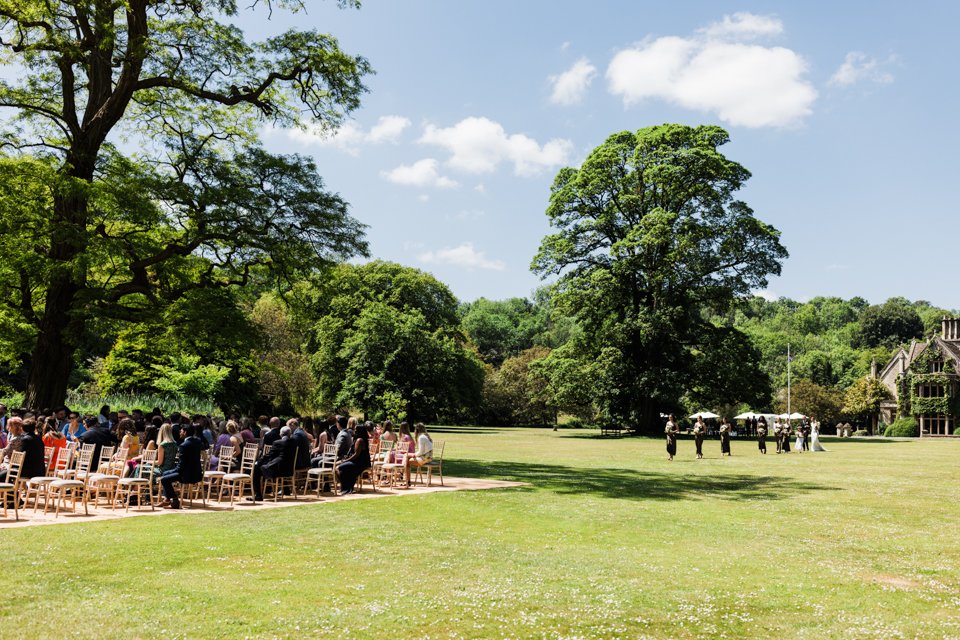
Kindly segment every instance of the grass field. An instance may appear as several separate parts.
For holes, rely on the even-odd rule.
[[[345,502],[266,511],[187,515],[0,531],[4,599],[0,605],[0,638],[237,638],[447,638],[960,638],[960,510],[958,503],[960,441],[825,440],[828,453],[759,456],[754,442],[733,441],[733,458],[720,459],[718,441],[706,442],[707,459],[693,460],[693,442],[680,440],[678,460],[667,462],[663,442],[633,438],[599,439],[590,431],[511,430],[451,428],[434,436],[447,440],[447,474],[527,481],[531,487]]]

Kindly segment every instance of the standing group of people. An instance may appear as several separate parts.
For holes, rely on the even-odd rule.
[[[819,431],[820,423],[815,419],[804,418],[795,430],[796,440],[795,447],[797,451],[826,451],[819,442]],[[774,420],[773,433],[776,443],[778,453],[790,453],[790,441],[794,433],[791,423],[778,418]],[[670,414],[665,427],[666,447],[669,461],[673,459],[677,452],[677,439],[680,433],[679,426],[675,416]],[[703,458],[703,441],[707,433],[707,427],[702,417],[697,416],[692,431],[698,460]],[[766,455],[766,442],[768,431],[768,425],[764,416],[758,416],[752,426],[757,438],[759,452]],[[730,439],[732,427],[728,419],[723,417],[719,430],[721,455],[732,456]]]

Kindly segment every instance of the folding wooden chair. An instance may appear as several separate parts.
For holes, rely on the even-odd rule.
[[[12,452],[5,482],[0,483],[0,498],[3,502],[3,510],[4,518],[8,517],[8,502],[11,496],[13,500],[15,516],[15,520],[19,521],[19,494],[20,476],[25,456],[25,452],[21,451]]]

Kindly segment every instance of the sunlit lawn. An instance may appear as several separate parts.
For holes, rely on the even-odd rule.
[[[681,440],[678,460],[667,462],[663,442],[636,438],[600,439],[591,431],[453,429],[434,437],[447,440],[447,473],[526,481],[530,488],[424,495],[264,511],[190,515],[0,531],[2,547],[0,637],[311,638],[321,636],[347,638],[490,637],[823,638],[960,637],[960,508],[957,504],[959,441],[890,442],[857,440],[824,443],[831,451],[817,454],[758,455],[755,443],[734,440],[732,458],[720,459],[718,441],[707,442],[705,460],[693,460],[693,442]]]

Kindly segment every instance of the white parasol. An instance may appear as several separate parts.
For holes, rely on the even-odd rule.
[[[690,415],[689,417],[694,419],[699,417],[704,419],[708,419],[719,418],[719,415],[709,411],[705,411]]]

